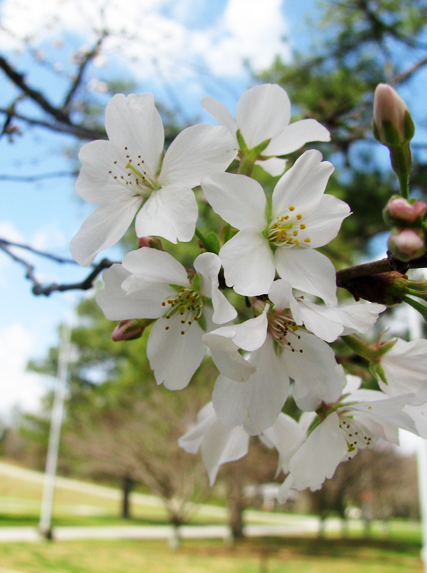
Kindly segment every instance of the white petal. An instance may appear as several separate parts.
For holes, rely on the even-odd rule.
[[[107,105],[105,121],[106,130],[109,138],[117,150],[125,152],[125,156],[128,155],[135,167],[140,160],[144,160],[144,166],[150,177],[154,177],[158,169],[160,158],[163,151],[164,139],[164,130],[160,115],[155,107],[152,94],[146,94],[125,96],[121,94],[114,95]]]
[[[262,432],[274,424],[288,396],[289,384],[289,379],[283,371],[281,360],[276,354],[272,340],[268,338],[263,347],[252,354],[251,360],[257,369],[247,382],[236,382],[220,375],[216,382],[213,393],[213,403],[218,417],[224,425],[243,425],[245,431],[252,435],[256,435]]]
[[[240,459],[246,455],[248,451],[249,441],[249,435],[240,427],[234,427],[232,428],[223,426],[219,421],[215,421],[206,432],[201,446],[202,458],[207,469],[211,486],[214,484],[219,467],[222,464]]]
[[[193,322],[190,326],[181,324],[180,317],[178,313],[170,319],[159,318],[153,326],[147,342],[147,355],[158,385],[163,383],[169,390],[178,390],[186,387],[203,359],[205,346],[202,340],[203,331],[197,323]],[[181,331],[185,332],[182,336]]]
[[[196,125],[183,130],[172,143],[166,152],[159,180],[160,185],[181,184],[192,188],[200,184],[202,178],[211,174],[224,171],[237,155],[237,145],[234,138],[226,128],[207,125]]]
[[[245,382],[254,373],[255,369],[249,362],[245,360],[238,351],[241,349],[248,351],[252,351],[259,348],[264,344],[267,334],[267,320],[266,313],[268,306],[262,315],[241,324],[228,326],[219,328],[208,333],[203,336],[203,340],[207,346],[211,349],[213,361],[220,372],[224,376],[238,382]]]
[[[274,157],[269,158],[264,160],[260,160],[256,161],[256,165],[258,165],[264,169],[267,173],[274,177],[280,176],[284,173],[286,166],[287,160],[282,159]]]
[[[381,358],[381,365],[383,368],[388,382],[388,386],[380,382],[381,389],[388,394],[393,395],[404,392],[416,391],[421,387],[427,385],[427,341],[423,339],[408,342],[398,339],[396,344]]]
[[[326,478],[331,478],[334,474],[337,466],[341,462],[347,451],[347,444],[344,436],[339,426],[339,419],[337,413],[332,413],[312,432],[305,442],[294,455],[291,460],[289,466],[292,476],[299,487],[304,488],[310,487],[314,490],[319,488]]]
[[[97,208],[83,223],[81,227],[70,243],[70,251],[74,259],[85,268],[91,264],[97,253],[117,243],[123,236],[129,227],[141,203],[140,197],[126,199],[123,201],[120,199],[104,204]]]
[[[132,197],[132,190],[129,190],[124,181],[119,176],[114,178],[127,163],[124,151],[119,153],[110,141],[98,140],[86,144],[82,147],[79,153],[79,158],[83,165],[76,183],[76,192],[86,201],[95,204],[102,204],[113,200],[117,200],[119,196],[126,197]],[[120,161],[119,171],[117,171],[117,166]]]
[[[279,453],[278,473],[281,469],[284,473],[288,473],[289,469],[289,462],[292,456],[305,438],[306,434],[298,423],[289,416],[283,413],[280,413],[275,423],[263,433],[272,443]]]
[[[174,243],[178,240],[186,242],[193,238],[198,214],[198,209],[196,200],[194,194],[190,188],[180,185],[171,185],[152,192],[149,198],[138,213],[136,219],[136,232],[138,237],[151,236],[160,236]]]
[[[291,301],[293,297],[292,292],[292,288],[291,284],[287,281],[283,279],[279,279],[274,281],[271,287],[268,292],[269,300],[274,304],[275,310],[283,310],[291,307]]]
[[[328,304],[333,306],[337,305],[336,290],[336,276],[335,269],[331,261],[324,255],[311,248],[277,248],[275,255],[275,264],[278,274],[283,278],[290,282],[293,288],[312,294],[321,298]]]
[[[345,327],[353,332],[367,333],[371,330],[377,319],[379,313],[384,311],[387,308],[383,305],[361,301],[349,305],[345,305],[337,307],[323,306],[306,301],[300,300],[299,305],[300,313],[306,328],[327,342],[333,342],[343,332]],[[345,331],[349,334],[349,330]]]
[[[212,402],[208,402],[199,412],[197,416],[197,423],[185,434],[178,439],[178,445],[186,451],[186,452],[194,454],[198,452],[208,428],[218,420],[214,410]]]
[[[319,203],[324,192],[329,178],[335,168],[328,162],[322,162],[322,154],[316,150],[311,150],[306,152],[298,158],[294,165],[287,171],[279,181],[276,186],[273,193],[273,216],[279,216],[291,206],[295,207],[299,213],[305,215],[313,211]]]
[[[337,365],[334,352],[324,341],[302,330],[298,330],[295,337],[287,337],[295,351],[283,352],[283,361],[289,376],[295,380],[293,395],[298,407],[303,410],[314,411],[322,401],[331,403],[338,400],[346,383],[346,379],[342,368]]]
[[[109,269],[103,272],[102,277],[106,286],[97,293],[96,300],[107,319],[112,320],[120,320],[136,318],[157,318],[164,313],[164,309],[161,305],[161,299],[162,293],[157,290],[151,297],[151,293],[138,291],[127,296],[121,285],[124,281],[130,275],[122,265],[114,265]],[[170,293],[170,287],[166,286]]]
[[[186,269],[171,255],[163,251],[146,247],[137,250],[129,252],[123,259],[123,266],[131,273],[137,276],[140,281],[141,288],[145,288],[151,286],[155,286],[162,283],[169,285],[170,284],[185,286],[189,286]]]
[[[211,115],[218,123],[220,125],[228,129],[231,134],[235,136],[237,129],[237,124],[225,105],[211,97],[207,96],[200,100],[201,107]]]
[[[306,226],[306,230],[301,230],[298,237],[302,243],[306,237],[310,237],[310,244],[311,248],[317,248],[325,245],[337,236],[343,220],[350,215],[350,209],[348,204],[331,195],[323,195],[316,209],[307,216],[303,221]]]
[[[218,287],[218,276],[221,266],[221,261],[217,254],[211,253],[203,253],[197,257],[194,263],[194,268],[202,277],[201,293],[205,296],[211,298],[214,311],[212,319],[214,323],[221,324],[231,321],[237,316],[237,312]]]
[[[277,156],[290,154],[309,142],[320,141],[330,141],[330,134],[327,129],[314,119],[305,119],[291,124],[269,144],[264,153]]]
[[[243,175],[238,175],[226,173],[219,173],[207,178],[204,178],[201,184],[204,193],[213,210],[218,214],[227,222],[238,229],[252,229],[256,231],[262,232],[267,225],[265,214],[266,206],[266,199],[265,194],[260,184],[256,181]]]
[[[273,255],[268,242],[261,234],[248,230],[243,230],[236,235],[221,248],[219,255],[223,263],[225,279],[228,286],[233,287],[236,292],[243,295],[251,296],[255,296],[267,293],[274,279],[275,271],[273,260]]]
[[[236,122],[245,140],[248,149],[251,149],[266,140],[276,136],[284,130],[289,124],[291,110],[289,97],[284,89],[277,85],[263,84],[252,88],[245,92],[238,102],[236,110]]]

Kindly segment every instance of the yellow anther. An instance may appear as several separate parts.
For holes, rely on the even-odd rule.
[[[296,216],[297,220],[301,220],[302,219],[302,215],[301,214],[297,214]]]
[[[296,237],[298,234],[298,230],[294,230],[293,233],[294,236]]]
[[[305,224],[300,224],[300,229],[303,230],[307,227],[306,226]]]
[[[311,242],[311,239],[308,237],[304,239],[304,242],[309,243]]]
[[[289,218],[288,214],[287,216],[284,217],[285,220],[288,220]]]
[[[289,206],[289,209],[291,212],[295,210],[295,207],[293,206]]]
[[[293,243],[295,246],[299,246],[300,243],[296,238]]]

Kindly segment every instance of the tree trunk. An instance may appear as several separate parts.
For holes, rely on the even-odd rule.
[[[130,510],[130,495],[132,488],[134,484],[133,480],[127,475],[122,478],[122,491],[123,495],[122,500],[122,510],[121,514],[122,518],[127,519],[131,519]]]
[[[232,540],[244,538],[243,525],[243,511],[245,507],[242,484],[236,475],[231,474],[228,481],[228,496],[229,518],[229,524]]]

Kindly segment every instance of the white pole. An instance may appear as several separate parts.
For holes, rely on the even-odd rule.
[[[57,379],[55,389],[54,399],[51,417],[51,422],[47,455],[45,473],[41,511],[39,526],[41,533],[46,537],[52,539],[51,519],[57,463],[60,434],[63,414],[63,410],[67,379],[70,348],[71,329],[66,320],[62,328],[60,350],[59,348]]]

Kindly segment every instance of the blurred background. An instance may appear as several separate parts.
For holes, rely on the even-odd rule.
[[[293,107],[293,119],[316,118],[331,131],[331,144],[314,144],[336,167],[327,191],[348,202],[354,215],[344,221],[341,235],[324,250],[339,268],[385,256],[387,232],[380,212],[398,183],[390,169],[387,150],[375,142],[371,132],[373,91],[380,81],[392,84],[408,104],[417,128],[413,144],[412,196],[426,200],[427,136],[425,94],[427,90],[427,4],[421,0],[334,0],[330,2],[278,0],[107,0],[2,0],[0,7],[0,301],[0,526],[36,527],[40,511],[41,475],[23,470],[44,470],[61,324],[72,314],[73,329],[65,417],[59,455],[59,473],[69,479],[101,484],[109,490],[91,490],[64,480],[55,497],[53,526],[75,526],[229,524],[235,539],[245,532],[243,524],[281,527],[288,540],[251,541],[234,570],[228,561],[207,565],[203,560],[209,552],[228,560],[227,544],[194,542],[191,549],[201,571],[291,571],[280,566],[292,557],[307,560],[307,572],[334,568],[328,560],[337,546],[336,566],[352,572],[352,555],[372,555],[369,571],[419,570],[420,535],[415,440],[402,435],[402,447],[360,452],[351,464],[343,464],[320,492],[298,494],[283,509],[274,503],[276,457],[257,442],[247,458],[220,470],[217,487],[210,491],[200,459],[181,452],[175,444],[209,397],[217,374],[207,358],[186,392],[173,394],[157,387],[145,356],[146,336],[129,343],[111,342],[113,324],[105,320],[93,300],[95,289],[68,288],[85,280],[90,271],[72,263],[67,245],[92,208],[79,199],[73,187],[79,170],[78,151],[85,142],[104,137],[104,109],[113,94],[152,92],[165,124],[167,143],[183,128],[196,122],[213,122],[198,103],[206,94],[220,100],[233,112],[243,91],[260,82],[278,83],[288,91]],[[58,553],[31,555],[21,547],[8,555],[0,547],[0,567],[21,571],[99,571],[105,564],[96,552],[109,555],[110,545],[92,546],[93,562],[88,562],[87,548],[67,542],[69,553],[58,566]],[[148,571],[168,571],[151,542],[142,553],[153,557],[150,565],[139,562],[141,551],[123,540],[124,553],[110,571],[127,571],[127,560]],[[381,319],[378,329],[409,339],[408,310],[397,308]],[[97,257],[118,260],[136,244],[130,232],[119,245]],[[188,245],[183,254],[190,259],[198,247]],[[266,176],[260,168],[254,175],[265,184]],[[192,573],[188,561],[176,566]],[[222,528],[217,535],[231,541]]]

